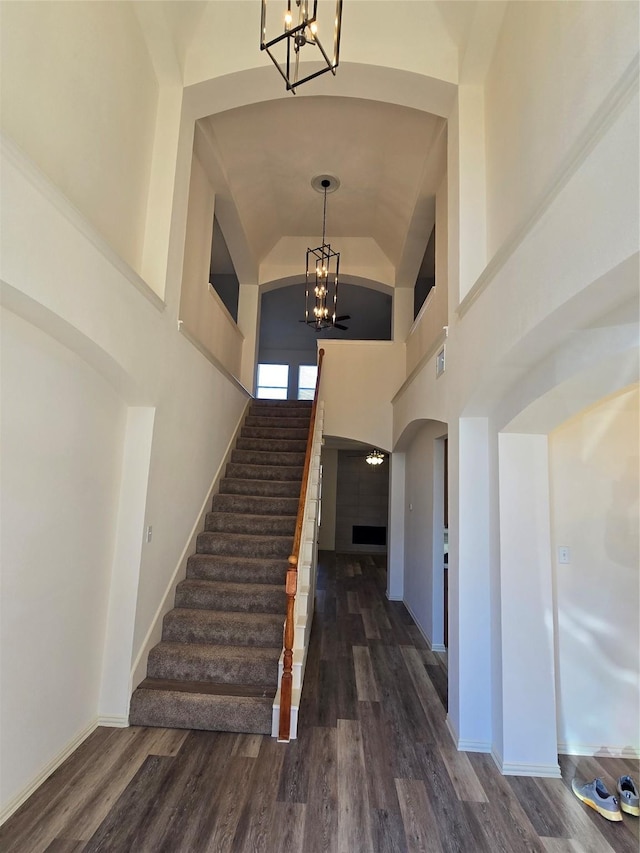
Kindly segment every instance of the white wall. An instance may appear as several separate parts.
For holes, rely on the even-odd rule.
[[[422,426],[406,451],[405,510],[405,535],[404,600],[413,617],[432,647],[443,649],[444,601],[443,595],[444,561],[444,510],[443,447],[436,442],[446,434],[446,425],[434,422]]]
[[[552,546],[557,614],[557,670],[558,738],[560,750],[588,754],[640,750],[638,723],[640,716],[640,636],[639,461],[638,457],[639,413],[639,394],[637,385],[582,412],[552,432],[549,439],[552,498]],[[557,548],[562,544],[571,548],[570,564],[558,564]]]
[[[638,51],[638,6],[634,3],[597,1],[593,2],[517,2],[508,4],[501,32],[486,83],[485,104],[486,125],[488,244],[490,258],[522,220],[524,212],[544,193],[601,102],[607,99],[611,91]]]
[[[321,522],[319,530],[319,549],[335,550],[336,526],[336,500],[338,457],[338,450],[323,447],[321,456],[322,468]]]
[[[101,678],[126,410],[124,403],[111,386],[85,361],[39,329],[10,312],[2,310],[2,613],[0,647],[2,651],[1,800],[4,805],[73,739],[96,719]]]
[[[136,271],[141,271],[151,160],[154,138],[158,88],[152,65],[132,4],[104,2],[78,3],[52,2],[2,3],[2,127],[79,209],[106,240]]]
[[[324,340],[322,344],[325,354],[322,370],[322,395],[325,402],[325,434],[355,439],[388,451],[392,445],[392,425],[393,411],[391,401],[404,376],[405,348],[403,344],[391,342],[347,341]]]
[[[233,379],[210,362],[177,329],[177,318],[115,253],[19,150],[6,141],[3,146],[2,266],[0,272],[3,304],[76,354],[79,366],[69,378],[69,397],[79,403],[86,395],[83,369],[97,375],[114,388],[113,395],[131,409],[156,410],[127,454],[137,463],[145,458],[146,471],[129,471],[130,493],[119,493],[120,506],[132,506],[139,521],[138,532],[117,530],[117,505],[103,515],[102,550],[111,559],[117,542],[118,563],[104,575],[94,616],[102,650],[96,664],[95,683],[89,685],[76,713],[69,712],[69,729],[48,729],[42,710],[49,702],[40,702],[37,720],[42,720],[43,742],[33,739],[33,720],[23,716],[13,718],[5,734],[16,743],[35,743],[30,763],[3,770],[3,807],[15,805],[23,794],[25,779],[35,780],[51,759],[68,749],[72,734],[78,736],[104,716],[126,724],[133,666],[146,647],[183,559],[195,523],[245,407],[247,395]],[[40,430],[35,462],[42,475],[39,486],[43,495],[55,495],[62,448],[68,458],[79,439],[68,434],[56,444],[46,430]],[[83,528],[68,524],[61,532],[60,553],[90,555]],[[71,518],[84,518],[85,507],[92,507],[88,481],[68,495],[63,511]],[[121,403],[120,421],[107,417],[98,434],[106,448],[122,445],[126,413]],[[32,538],[22,528],[22,545],[11,571],[26,578]],[[138,589],[134,607],[111,607],[106,647],[104,634],[107,602],[117,603],[124,590],[129,589],[128,605]],[[51,595],[52,622],[67,623],[65,600]],[[20,649],[23,628],[12,622],[12,633],[4,648]],[[11,513],[18,498],[14,488],[3,488],[4,511]],[[32,688],[28,669],[20,669],[16,696]],[[47,412],[37,419],[40,425],[55,412],[56,388],[51,386]],[[38,590],[22,588],[26,600],[19,614],[38,600]],[[64,684],[78,671],[72,655],[67,660],[70,671],[57,673]],[[173,279],[168,296],[177,307],[180,281]],[[3,412],[3,427],[13,430],[23,427]],[[101,447],[95,435],[89,440],[102,467]],[[153,526],[152,542],[141,544],[145,526]],[[97,655],[98,634],[87,645],[87,654]],[[100,694],[103,653],[106,666]],[[46,512],[46,507],[29,507],[29,511]],[[75,654],[85,654],[79,645]]]

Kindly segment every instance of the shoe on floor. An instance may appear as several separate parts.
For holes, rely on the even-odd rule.
[[[621,809],[627,813],[636,816],[640,816],[640,800],[637,786],[632,778],[627,775],[619,777],[617,784],[617,791]]]
[[[618,799],[609,793],[601,779],[597,778],[580,786],[575,779],[572,782],[572,789],[575,795],[584,803],[595,810],[606,819],[610,821],[622,821],[622,816]]]

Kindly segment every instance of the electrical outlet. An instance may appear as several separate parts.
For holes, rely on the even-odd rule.
[[[152,526],[148,526],[146,529],[146,542],[149,543],[152,541]]]
[[[557,553],[558,551],[558,560],[559,564],[570,564],[571,560],[571,550],[569,546],[558,546]]]

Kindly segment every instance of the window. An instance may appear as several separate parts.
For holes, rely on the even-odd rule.
[[[289,365],[267,364],[258,364],[258,371],[257,392],[256,397],[266,399],[287,399]]]
[[[315,392],[317,373],[317,365],[302,365],[299,367],[298,380],[298,400],[313,400]]]

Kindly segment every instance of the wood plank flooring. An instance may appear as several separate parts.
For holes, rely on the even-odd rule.
[[[638,819],[625,815],[623,823],[611,824],[580,803],[570,791],[571,778],[602,776],[612,791],[617,776],[628,772],[638,779],[638,762],[615,758],[561,757],[563,780],[501,777],[489,755],[457,753],[445,725],[446,674],[442,657],[429,651],[403,604],[385,600],[385,564],[380,558],[322,554],[317,603],[299,724],[299,739],[285,746],[263,736],[143,728],[97,729],[0,829],[0,849],[5,853],[189,853],[193,851],[287,853],[453,853],[525,853],[638,853]]]

